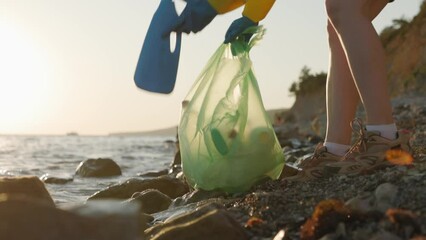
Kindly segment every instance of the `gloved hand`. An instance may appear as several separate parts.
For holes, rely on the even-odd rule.
[[[178,19],[175,25],[174,25],[163,34],[163,36],[167,36],[171,31],[180,32],[184,32],[188,34],[191,32],[196,33],[200,31],[206,27],[218,14],[216,10],[211,6],[207,0],[186,0],[187,4]]]
[[[250,19],[244,16],[232,22],[226,33],[224,42],[225,44],[230,42],[234,40],[243,32],[248,28],[251,27],[256,26],[259,24],[256,22],[254,22]],[[244,40],[249,41],[252,35],[253,34],[247,34],[247,37],[246,35]]]

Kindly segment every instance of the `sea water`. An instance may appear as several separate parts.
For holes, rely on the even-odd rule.
[[[0,136],[0,177],[11,176],[34,176],[41,177],[46,174],[52,177],[72,180],[64,184],[45,184],[56,204],[83,202],[92,194],[106,187],[126,180],[135,177],[142,173],[166,169],[173,160],[175,152],[173,141],[177,140],[172,136],[57,136]],[[89,158],[111,158],[119,165],[122,171],[122,176],[103,178],[85,178],[73,175],[80,162]]]

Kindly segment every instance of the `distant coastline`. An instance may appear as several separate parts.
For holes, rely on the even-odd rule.
[[[122,132],[110,133],[107,135],[112,136],[176,136],[177,134],[177,125],[171,127],[160,129],[146,131],[130,132]],[[288,111],[288,109],[283,108],[281,109],[275,109],[267,110],[267,112],[273,123],[275,116],[280,114],[286,111]]]
[[[133,132],[123,132],[111,133],[108,135],[113,136],[176,136],[177,132],[177,126],[167,128],[154,130],[147,131]]]

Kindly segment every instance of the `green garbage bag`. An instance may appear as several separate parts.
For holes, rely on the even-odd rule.
[[[264,30],[260,27],[256,27],[248,31],[255,34],[249,43],[239,38],[230,44],[222,44],[208,62],[189,92],[184,101],[178,131],[183,171],[189,184],[198,189],[211,190],[220,190],[230,193],[242,192],[247,190],[256,182],[267,177],[275,179],[279,176],[284,165],[284,157],[269,118],[264,108],[256,79],[252,70],[252,63],[249,57],[249,51],[263,36]]]

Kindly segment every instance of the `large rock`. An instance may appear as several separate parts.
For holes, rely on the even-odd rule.
[[[21,240],[82,240],[132,240],[137,239],[140,235],[138,228],[130,228],[128,221],[120,223],[115,221],[111,222],[110,217],[100,218],[93,218],[81,216],[77,214],[50,206],[36,201],[29,201],[24,196],[23,198],[15,195],[0,194],[0,239]],[[134,225],[139,227],[139,222]]]
[[[249,239],[243,227],[224,209],[216,205],[209,205],[198,210],[180,216],[159,225],[157,225],[145,231],[145,239],[158,240],[185,240],[192,239],[215,240],[240,240]]]
[[[112,159],[104,158],[99,158],[97,159],[88,159],[80,163],[76,170],[75,174],[82,177],[108,177],[121,175],[121,170],[117,163],[115,163]]]
[[[138,173],[137,176],[144,178],[154,178],[163,176],[168,174],[169,172],[169,170],[168,169],[164,169],[159,171],[154,171],[143,173]]]
[[[105,189],[99,191],[90,196],[88,200],[99,199],[126,199],[131,198],[132,195],[137,192],[141,192],[148,189],[155,189],[159,191],[173,199],[183,195],[189,191],[188,186],[179,180],[173,178],[165,177],[160,177],[153,179],[131,179],[126,181],[126,182],[111,186]]]
[[[142,235],[144,231],[150,227],[151,227],[151,224],[150,224],[154,219],[154,217],[148,214],[142,213],[140,213],[140,227],[141,235]]]
[[[220,191],[208,191],[200,189],[196,189],[195,191],[189,192],[184,195],[173,200],[173,201],[170,207],[172,208],[182,206],[188,205],[194,203],[201,202],[205,200],[221,198],[227,197],[227,193]]]
[[[141,226],[144,230],[147,224],[148,218],[140,215],[140,204],[136,202],[128,203],[130,202],[122,203],[121,201],[113,200],[98,200],[94,201],[89,201],[82,205],[77,205],[66,208],[69,212],[72,212],[80,216],[92,219],[99,223],[103,227],[98,229],[115,236],[115,238],[110,237],[110,239],[126,239],[133,240],[138,239],[141,234]]]
[[[157,190],[153,189],[149,189],[142,192],[140,192],[133,194],[131,198],[126,202],[136,202],[141,204],[141,211],[148,214],[155,213],[165,210],[169,207],[172,201],[169,196],[168,196]]]
[[[27,176],[23,177],[0,177],[0,192],[9,195],[19,195],[23,197],[44,203],[51,206],[55,206],[54,201],[45,187],[44,183],[40,179],[35,176]]]

